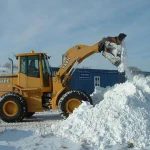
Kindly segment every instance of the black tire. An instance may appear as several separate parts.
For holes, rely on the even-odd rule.
[[[66,119],[69,115],[70,114],[72,113],[74,109],[78,107],[82,102],[83,101],[89,101],[87,102],[91,103],[91,99],[88,95],[87,97],[88,94],[86,93],[85,95],[85,92],[78,90],[72,90],[67,92],[66,92],[60,99],[58,103],[58,107],[62,118]]]
[[[86,101],[90,102],[91,105],[93,105],[93,101],[91,97],[86,91],[82,90],[79,89],[80,92],[83,92],[83,95],[88,98],[85,99],[89,99]]]
[[[36,112],[27,112],[25,118],[29,118],[33,116],[35,113]]]
[[[23,120],[26,115],[28,108],[27,109],[27,104],[23,97],[17,93],[11,92],[9,93],[4,94],[1,98],[0,105],[0,116],[3,121],[8,122],[19,122]]]

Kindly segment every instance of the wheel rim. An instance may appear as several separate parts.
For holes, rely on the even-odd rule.
[[[3,106],[3,110],[4,114],[11,117],[12,116],[16,115],[17,111],[18,111],[18,107],[16,103],[14,101],[10,100],[10,101],[5,102]]]
[[[67,101],[66,105],[66,109],[69,114],[73,113],[73,110],[78,107],[79,107],[80,104],[81,106],[81,101],[78,100],[78,99],[72,98],[74,99],[69,99],[71,100]]]

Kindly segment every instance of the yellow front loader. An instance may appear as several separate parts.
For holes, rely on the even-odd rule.
[[[127,36],[122,33],[118,35],[120,36],[103,38],[102,40],[91,46],[83,45],[78,45],[74,46],[67,51],[64,55],[62,64],[55,77],[52,77],[52,71],[48,61],[50,57],[45,53],[35,53],[33,50],[29,53],[24,53],[16,55],[16,59],[18,60],[18,74],[0,75],[0,117],[3,121],[8,122],[17,122],[21,121],[26,117],[30,117],[36,112],[41,112],[45,110],[54,109],[59,109],[61,116],[64,118],[68,117],[68,115],[72,113],[74,109],[78,107],[83,101],[87,101],[92,104],[92,99],[87,93],[82,90],[71,90],[68,84],[75,70],[75,66],[82,62],[85,59],[95,53],[102,53],[102,55],[111,61],[115,66],[119,66],[121,62],[121,46],[123,39]]]

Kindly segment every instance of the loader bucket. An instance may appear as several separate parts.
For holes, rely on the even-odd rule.
[[[104,57],[108,59],[111,63],[117,67],[121,64],[121,56],[117,57],[116,57],[110,53],[106,51],[105,50],[102,54]]]
[[[114,65],[118,67],[121,64],[122,60],[123,49],[124,49],[122,45],[122,41],[125,39],[126,35],[122,33],[117,37],[107,37],[104,42],[104,48],[102,52],[102,55],[106,58]]]

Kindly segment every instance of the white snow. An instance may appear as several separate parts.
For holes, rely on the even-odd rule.
[[[96,86],[93,93],[90,95],[93,100],[93,106],[95,106],[95,105],[100,103],[100,100],[101,102],[104,98],[104,94],[110,87],[109,86],[105,88],[97,86]]]
[[[118,67],[118,72],[122,73],[122,72],[126,71],[126,74],[129,75],[128,70],[128,66],[127,59],[128,61],[127,56],[127,55],[125,43],[122,43],[122,45],[118,45],[120,48],[117,49],[121,49],[121,53],[120,51],[121,57],[121,63]]]
[[[150,144],[150,85],[150,77],[135,76],[133,79],[133,82],[128,82],[121,84],[117,84],[113,87],[108,90],[104,95],[104,99],[98,104],[94,107],[86,103],[84,103],[77,109],[74,112],[68,119],[62,122],[58,125],[53,126],[53,129],[56,134],[62,137],[65,137],[74,141],[75,142],[81,142],[96,146],[97,149],[103,149],[112,147],[118,144],[126,144],[129,142],[134,144],[135,148],[141,148],[145,147]]]
[[[49,111],[51,112],[36,113],[35,116],[31,117],[31,119],[27,119],[20,123],[6,123],[1,120],[0,121],[0,150],[48,150],[62,150],[66,149],[71,150],[79,150],[83,147],[79,144],[73,143],[72,141],[62,138],[56,137],[51,131],[51,126],[54,124],[58,124],[62,121],[57,111]],[[48,132],[46,134],[45,129],[45,128],[49,128]]]

